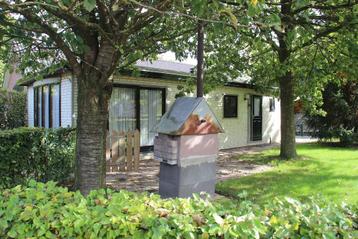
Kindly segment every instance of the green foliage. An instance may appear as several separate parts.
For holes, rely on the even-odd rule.
[[[0,89],[3,85],[4,77],[4,71],[5,65],[1,59],[0,62]]]
[[[26,121],[25,114],[26,116],[26,94],[24,93],[13,91],[7,91],[0,88],[0,129],[10,129],[24,126]]]
[[[108,190],[92,191],[86,198],[78,192],[70,192],[65,188],[57,187],[52,181],[46,184],[30,181],[27,187],[18,186],[14,188],[5,190],[0,195],[0,238],[7,238],[354,238],[357,234],[357,209],[344,205],[337,205],[316,199],[312,199],[302,202],[293,199],[275,200],[265,206],[259,206],[246,201],[231,204],[228,208],[197,197],[190,199],[160,199],[158,195],[137,194],[124,191],[116,192]]]
[[[323,104],[320,109],[326,114],[322,115],[314,114],[307,112],[306,115],[308,126],[314,130],[314,136],[327,140],[328,139],[339,138],[341,143],[344,145],[349,145],[354,143],[355,135],[358,134],[358,83],[354,80],[345,80],[342,82],[332,82],[327,85],[322,93],[323,99]]]
[[[35,179],[39,181],[45,181],[54,180],[64,182],[73,171],[74,151],[75,140],[74,139],[74,130],[67,128],[54,129],[32,128],[16,128],[18,129],[0,131],[0,188],[8,187],[27,183],[29,179]]]

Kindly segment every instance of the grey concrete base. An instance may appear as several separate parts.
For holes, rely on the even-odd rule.
[[[216,167],[215,162],[210,162],[208,163],[203,163],[184,167],[180,167],[177,165],[169,165],[165,163],[161,163],[160,166],[159,193],[162,198],[177,197],[191,197],[193,193],[205,192],[213,196],[215,191],[216,173]]]

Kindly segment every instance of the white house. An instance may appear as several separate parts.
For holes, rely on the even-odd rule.
[[[155,135],[151,130],[174,101],[178,91],[178,85],[183,84],[182,78],[192,75],[193,65],[160,60],[152,62],[137,62],[140,73],[140,77],[134,77],[129,74],[123,74],[113,76],[114,87],[110,104],[109,130],[118,130],[123,131],[139,129],[141,136],[141,145],[143,149],[153,145],[153,139]],[[269,95],[263,95],[254,90],[250,84],[239,82],[231,82],[209,93],[205,97],[226,131],[220,135],[220,147],[224,149],[256,144],[278,143],[280,139],[280,105],[277,99]],[[63,71],[39,81],[29,81],[21,83],[27,87],[27,98],[28,126],[51,127],[75,127],[77,111],[77,84],[76,80],[69,71]]]

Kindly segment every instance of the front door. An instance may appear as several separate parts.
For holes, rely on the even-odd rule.
[[[251,98],[251,141],[257,141],[262,140],[262,96],[252,95]]]

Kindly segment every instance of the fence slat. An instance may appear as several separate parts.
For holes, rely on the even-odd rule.
[[[138,129],[134,131],[124,132],[123,131],[119,132],[116,131],[108,132],[106,140],[106,171],[109,172],[130,171],[135,170],[136,172],[139,168],[140,152],[140,133]]]
[[[139,130],[136,130],[134,133],[134,170],[137,171],[138,171],[139,167],[140,153],[140,134]]]
[[[106,171],[109,172],[110,172],[111,155],[111,137],[109,132],[107,132],[106,143]]]
[[[120,164],[118,168],[118,171],[126,171],[126,138],[126,133],[122,131],[119,134],[119,148],[120,160]]]
[[[132,169],[132,142],[133,138],[132,136],[132,132],[127,132],[127,146],[126,144],[127,156],[126,161],[127,171],[131,171]]]

